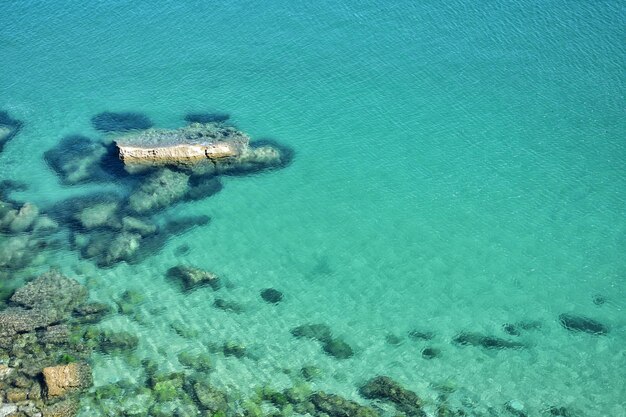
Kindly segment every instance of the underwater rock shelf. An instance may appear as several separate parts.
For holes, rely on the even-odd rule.
[[[194,123],[192,125],[174,130],[162,129],[152,129],[128,134],[117,138],[115,142],[118,149],[120,158],[129,169],[140,169],[146,166],[164,166],[168,165],[187,167],[203,173],[222,173],[242,169],[246,171],[267,167],[284,165],[286,157],[278,148],[268,145],[257,147],[250,144],[250,137],[244,133],[232,127],[209,123],[205,124]]]

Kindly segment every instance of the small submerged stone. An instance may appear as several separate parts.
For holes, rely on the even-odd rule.
[[[453,338],[453,343],[458,345],[467,346],[473,346],[482,347],[486,349],[519,349],[524,348],[527,346],[520,342],[503,339],[493,336],[483,335],[478,333],[468,332],[462,332]]]
[[[238,314],[242,313],[245,309],[238,303],[234,301],[225,300],[217,297],[212,305],[216,308],[224,311],[231,312]]]
[[[385,337],[385,339],[386,343],[393,346],[397,346],[403,343],[404,340],[400,337],[394,334],[387,334]]]
[[[297,338],[307,338],[320,342],[325,353],[338,359],[347,359],[355,355],[350,345],[341,338],[333,337],[332,332],[328,326],[324,324],[306,324],[293,328],[291,331],[292,335]]]
[[[223,348],[223,352],[225,356],[234,356],[238,358],[244,357],[246,353],[246,349],[244,345],[236,342],[229,341],[229,342],[224,343]]]
[[[607,300],[606,297],[600,294],[597,294],[593,296],[592,300],[595,305],[600,306],[605,304]]]
[[[136,112],[111,112],[108,111],[97,114],[90,119],[95,129],[105,132],[124,132],[128,131],[149,129],[153,126],[152,121],[144,114]]]
[[[609,332],[609,327],[593,319],[583,316],[565,313],[559,316],[559,321],[562,326],[568,330],[576,332],[582,332],[597,335],[603,335]]]
[[[313,380],[318,379],[322,376],[323,372],[322,371],[319,367],[312,365],[306,365],[302,367],[300,372],[304,379],[308,381],[312,381]]]
[[[323,344],[323,349],[325,353],[338,359],[347,359],[353,356],[354,352],[350,345],[342,339],[338,338],[333,338],[333,339]]]
[[[186,290],[191,290],[199,287],[208,285],[214,290],[218,290],[221,286],[219,277],[214,273],[190,266],[181,265],[170,268],[166,274],[170,278],[178,280]]]
[[[442,355],[440,349],[433,347],[427,347],[423,349],[421,353],[423,358],[428,359],[433,359],[438,357]]]
[[[263,289],[260,294],[261,294],[262,299],[269,303],[274,304],[276,304],[283,300],[283,296],[282,292],[272,288],[266,288],[268,289]]]

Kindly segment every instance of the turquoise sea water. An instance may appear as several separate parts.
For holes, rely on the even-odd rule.
[[[361,401],[356,387],[374,375],[387,374],[425,398],[434,399],[439,385],[454,386],[464,407],[489,407],[506,416],[506,402],[520,401],[529,415],[540,415],[550,406],[565,406],[584,416],[626,416],[626,314],[626,113],[626,6],[620,1],[417,2],[323,1],[301,4],[271,0],[267,2],[135,1],[95,2],[4,1],[0,6],[0,109],[25,122],[22,130],[0,152],[0,178],[25,181],[29,188],[12,196],[46,208],[72,195],[115,188],[115,184],[63,186],[42,155],[70,133],[100,138],[89,119],[102,111],[140,111],[161,127],[181,127],[188,111],[226,111],[237,126],[255,138],[273,138],[296,150],[294,162],[284,169],[248,176],[223,178],[224,189],[210,198],[169,208],[161,216],[209,214],[211,223],[170,239],[164,248],[141,263],[101,269],[65,247],[49,252],[46,259],[22,275],[54,265],[89,286],[92,298],[112,304],[128,288],[146,293],[139,321],[120,314],[106,320],[101,326],[134,331],[141,338],[136,356],[156,358],[166,369],[178,370],[177,353],[233,340],[248,346],[249,358],[215,356],[214,383],[245,392],[264,382],[282,388],[293,382],[287,371],[312,363],[324,370],[315,387]],[[166,270],[183,262],[219,273],[230,284],[218,292],[203,289],[183,294],[164,278]],[[308,322],[326,323],[355,349],[355,356],[344,361],[325,355],[317,343],[294,338],[288,330]],[[95,385],[125,379],[138,380],[136,368],[118,356],[94,356]],[[524,342],[525,349],[489,350],[450,343],[463,330]],[[591,317],[611,328],[604,337],[568,331],[557,320],[563,312]],[[514,337],[502,331],[504,323],[538,321],[539,328]],[[246,309],[241,315],[211,308],[216,296],[237,301]],[[286,299],[276,306],[262,302],[258,291],[269,286],[282,290]],[[171,330],[178,322],[199,333],[192,341]],[[434,333],[432,341],[414,341],[406,335],[414,329]],[[428,361],[420,352],[428,346],[440,349],[441,356]],[[400,337],[400,344],[388,344],[389,334]],[[185,243],[191,249],[183,256],[178,248]]]

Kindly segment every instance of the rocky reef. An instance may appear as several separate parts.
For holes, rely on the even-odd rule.
[[[4,145],[16,135],[22,127],[23,123],[20,121],[11,117],[8,112],[4,111],[0,111],[0,151],[2,151]]]
[[[89,303],[87,289],[75,281],[66,277],[55,270],[51,270],[16,290],[9,300],[7,308],[0,312],[0,398],[5,403],[0,410],[0,415],[13,416],[54,416],[73,417],[79,409],[79,397],[92,383],[91,367],[87,364],[93,348],[82,337],[88,322],[93,322],[95,313],[98,318],[103,318],[101,305]],[[90,315],[89,321],[82,320]]]

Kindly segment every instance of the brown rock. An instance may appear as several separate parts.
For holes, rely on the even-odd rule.
[[[69,392],[89,387],[92,383],[91,367],[85,363],[72,363],[70,364],[44,368],[43,373],[48,397],[55,397],[62,396]]]
[[[43,409],[43,417],[73,417],[77,414],[79,406],[77,399],[68,399],[63,401],[56,403]]]
[[[16,403],[27,400],[28,395],[28,391],[23,389],[17,388],[12,388],[8,390],[7,389],[6,398],[7,396],[7,401],[11,403]]]

